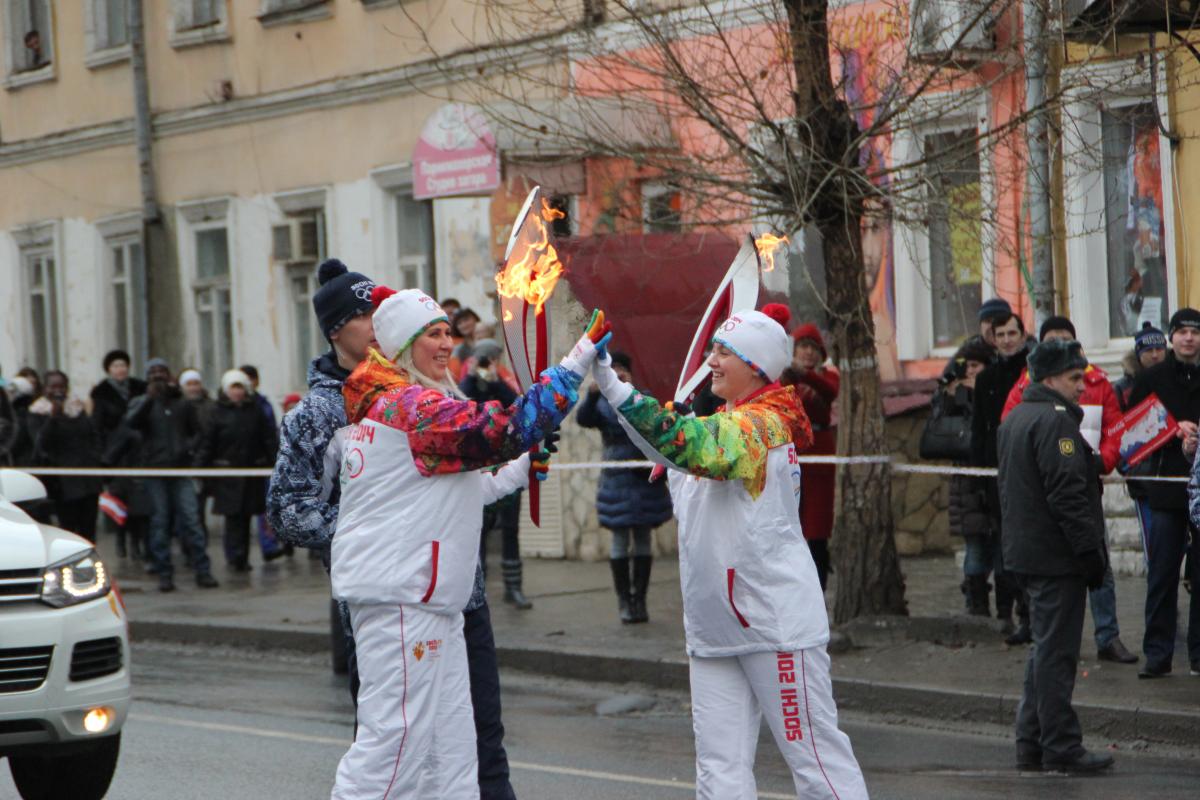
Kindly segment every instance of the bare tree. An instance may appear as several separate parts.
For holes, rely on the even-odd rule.
[[[790,235],[816,230],[823,255],[823,306],[843,387],[839,400],[838,453],[869,458],[840,467],[833,551],[837,588],[833,615],[838,623],[863,614],[906,614],[904,583],[894,543],[888,453],[881,400],[880,343],[871,304],[875,276],[864,264],[863,232],[879,221],[937,233],[952,251],[954,237],[1027,263],[1027,213],[1003,215],[980,194],[980,163],[1001,160],[1013,169],[992,171],[991,197],[1015,193],[1026,207],[1023,128],[1029,118],[1058,121],[1051,135],[1056,146],[1062,135],[1061,98],[1075,87],[1060,75],[1035,108],[1017,106],[984,126],[971,122],[961,136],[924,139],[925,146],[899,155],[890,145],[930,116],[977,120],[980,100],[1011,88],[1019,98],[1024,81],[1022,32],[1017,0],[920,0],[875,2],[870,22],[859,22],[825,0],[697,0],[677,3],[648,0],[482,0],[461,27],[463,40],[490,54],[470,85],[457,82],[447,97],[476,101],[510,138],[509,159],[587,161],[590,171],[612,189],[602,217],[611,230],[638,229],[646,222],[635,188],[650,179],[678,194],[680,219],[690,226],[733,231],[773,229]],[[976,331],[972,299],[957,295],[949,299],[950,328],[959,339]],[[924,258],[925,279],[935,291],[955,267],[953,253],[939,265]],[[1058,24],[1049,40],[1037,42],[1062,64],[1067,50]],[[866,47],[846,34],[856,23],[882,27]],[[430,20],[412,18],[417,30],[429,30]],[[424,45],[440,57],[433,42],[428,35]]]

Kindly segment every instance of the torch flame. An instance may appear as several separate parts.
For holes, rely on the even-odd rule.
[[[532,236],[522,232],[522,237],[512,255],[504,267],[495,277],[499,294],[505,297],[518,297],[535,307],[536,312],[540,314],[564,269],[555,248],[549,241],[549,231],[541,218],[533,213],[527,218],[530,224],[527,230]],[[543,198],[543,217],[550,211],[565,217],[562,212],[550,208]]]
[[[551,222],[558,219],[562,219],[566,217],[566,213],[559,209],[550,206],[546,199],[541,197],[542,211],[542,218],[547,222]]]
[[[774,270],[775,264],[775,252],[782,245],[787,245],[789,241],[787,236],[779,237],[767,232],[755,239],[755,246],[763,264],[763,272],[770,272]]]

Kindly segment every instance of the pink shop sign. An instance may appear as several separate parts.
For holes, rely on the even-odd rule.
[[[476,107],[458,103],[443,105],[427,119],[413,152],[413,197],[421,199],[469,194],[488,194],[500,185],[500,167],[495,138],[482,112]]]

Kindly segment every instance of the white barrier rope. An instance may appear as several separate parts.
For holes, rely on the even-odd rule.
[[[154,478],[269,478],[273,471],[266,468],[81,468],[36,467],[17,467],[20,471],[43,476]],[[801,464],[851,465],[874,464],[891,464],[894,472],[909,474],[960,475],[976,477],[997,477],[997,469],[901,462],[888,455],[855,456],[801,455],[796,459]],[[552,459],[550,469],[568,471],[607,469],[642,469],[655,467],[654,462],[639,460],[623,460],[555,463]],[[1190,480],[1188,476],[1126,476],[1116,474],[1103,477],[1105,483],[1125,483],[1130,481],[1186,483]]]

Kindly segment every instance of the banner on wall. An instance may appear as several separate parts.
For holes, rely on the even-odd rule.
[[[486,194],[500,186],[500,160],[495,137],[482,111],[477,107],[459,103],[443,105],[427,119],[413,151],[413,196],[417,200],[471,194]]]

